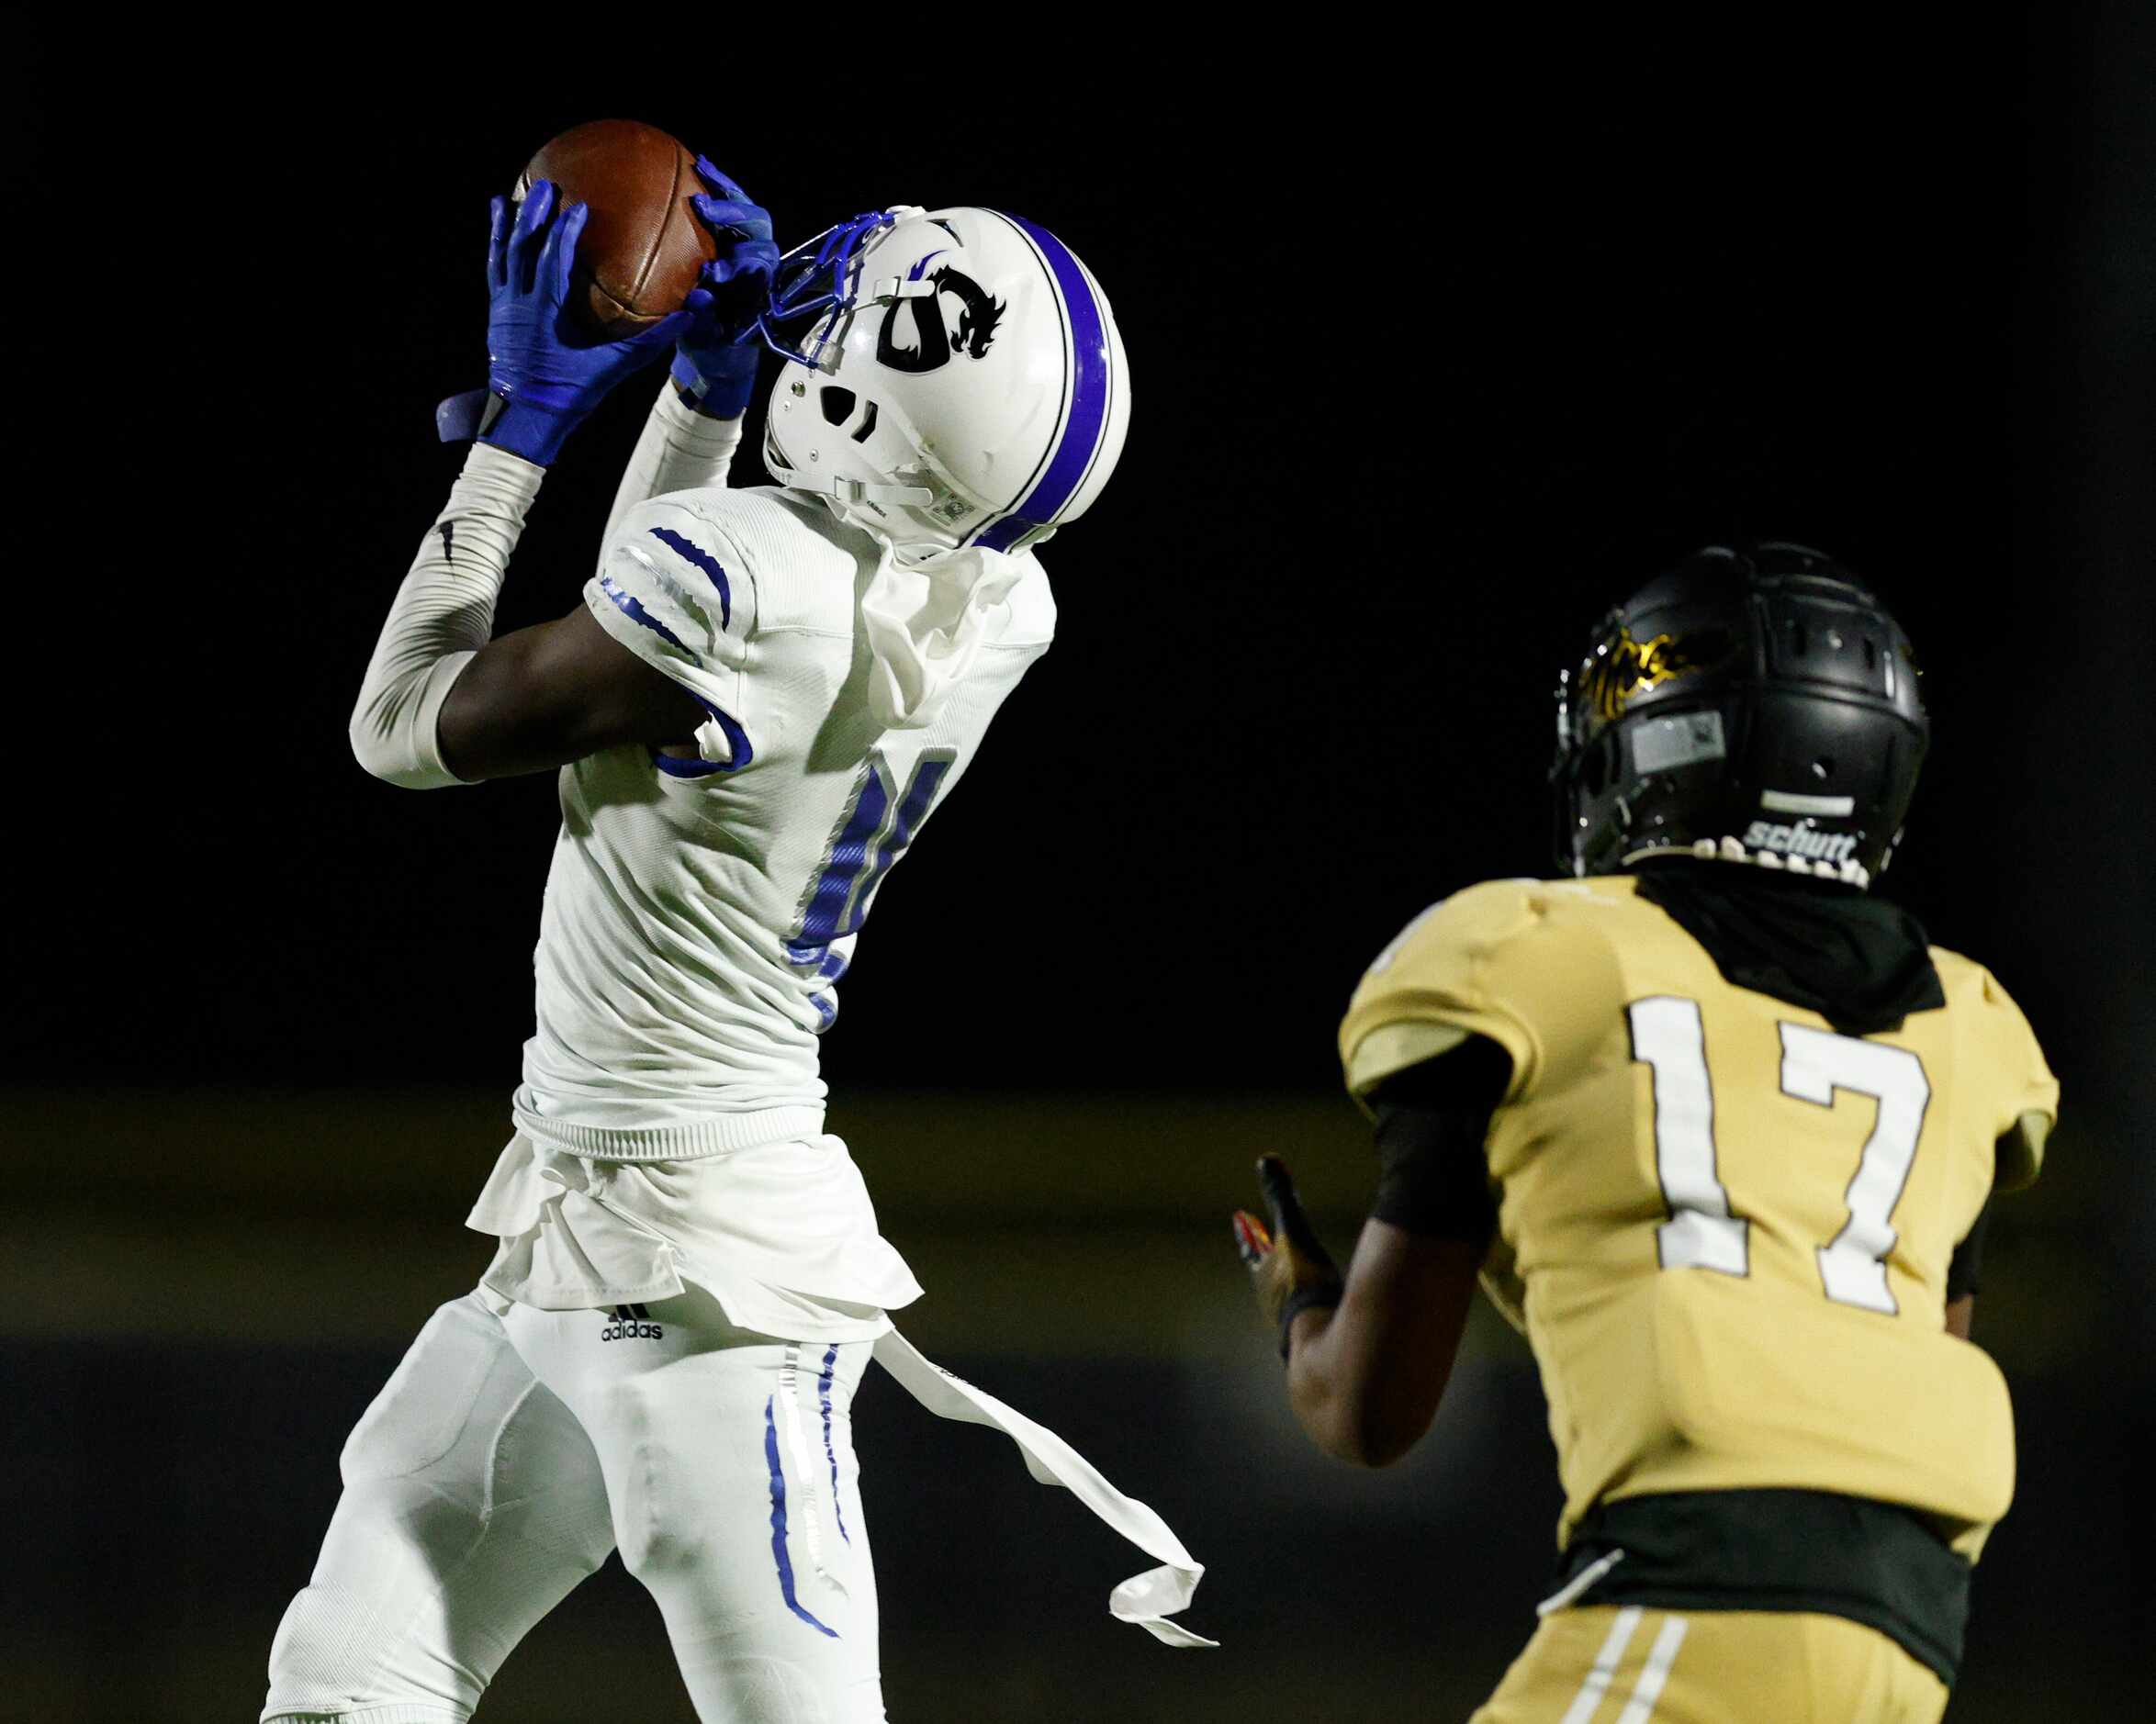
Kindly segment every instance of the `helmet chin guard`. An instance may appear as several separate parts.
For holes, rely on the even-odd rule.
[[[1772,541],[1742,551],[1709,546],[1656,577],[1605,617],[1579,666],[1559,677],[1556,755],[1552,768],[1558,862],[1574,874],[1602,873],[1656,855],[1676,854],[1750,864],[1864,886],[1891,861],[1928,744],[1929,727],[1908,637],[1876,598],[1819,551]]]
[[[764,458],[780,485],[825,497],[840,517],[901,544],[1014,551],[1039,543],[1090,507],[1115,467],[1127,430],[1130,399],[1127,362],[1108,303],[1088,270],[1052,233],[1024,218],[983,208],[895,207],[842,222],[787,254],[758,332],[785,359],[767,412]],[[782,330],[810,318],[810,328],[789,341]]]

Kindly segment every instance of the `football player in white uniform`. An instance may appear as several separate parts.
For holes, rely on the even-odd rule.
[[[274,1645],[265,1718],[444,1724],[466,1718],[509,1651],[613,1548],[658,1602],[698,1715],[707,1720],[881,1720],[876,1598],[848,1415],[870,1355],[936,1413],[1005,1429],[1041,1480],[1063,1483],[1163,1564],[1115,1589],[1110,1609],[1173,1645],[1210,1645],[1173,1622],[1201,1571],[1169,1529],[1047,1431],[915,1353],[885,1315],[921,1292],[878,1224],[846,1145],[825,1132],[817,1045],[881,882],[965,773],[995,711],[1052,638],[1055,607],[1035,546],[1094,502],[1117,462],[1129,409],[1126,362],[1105,295],[1074,254],[1039,225],[983,208],[893,209],[857,218],[780,260],[765,213],[707,162],[698,210],[721,247],[689,309],[634,340],[579,345],[563,318],[582,211],[538,183],[517,209],[497,199],[490,243],[490,388],[444,405],[478,441],[390,610],[351,723],[358,759],[388,782],[425,789],[558,767],[562,814],[536,947],[536,1021],[512,1109],[515,1129],[468,1220],[500,1244],[477,1289],[437,1311],[343,1450],[344,1490],[310,1583],[291,1603]],[[528,508],[569,430],[609,387],[672,345],[677,357],[627,472],[583,601],[559,621],[490,639],[496,600]],[[724,488],[762,343],[784,353],[766,430],[775,488]],[[793,317],[815,319],[798,342],[775,332]]]

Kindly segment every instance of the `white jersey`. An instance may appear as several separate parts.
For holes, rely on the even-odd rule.
[[[837,1016],[839,982],[882,879],[964,774],[994,712],[1053,636],[1054,601],[1037,557],[973,551],[915,561],[811,498],[777,489],[726,490],[723,477],[738,429],[699,422],[663,391],[624,482],[585,604],[614,640],[687,689],[705,711],[690,755],[631,746],[588,756],[559,774],[562,815],[535,951],[536,1021],[512,1109],[518,1128],[466,1221],[501,1242],[483,1282],[496,1299],[561,1310],[674,1296],[690,1281],[712,1290],[738,1326],[798,1338],[874,1338],[921,1290],[900,1256],[881,1236],[865,1186],[842,1141],[825,1134],[817,1039]]]
[[[926,580],[915,647],[943,677],[931,710],[886,726],[871,682],[893,651],[888,633],[872,643],[863,597],[893,590],[891,548],[795,492],[709,488],[657,498],[621,516],[584,599],[613,639],[689,690],[707,713],[691,759],[635,746],[602,752],[562,769],[562,824],[547,884],[536,961],[536,1034],[529,1040],[514,1113],[521,1131],[543,1146],[623,1160],[692,1157],[820,1131],[824,1095],[816,1040],[838,1014],[838,985],[883,879],[965,773],[995,711],[1051,639],[1055,612],[1046,574],[1032,555],[1001,559],[962,629],[941,626]]]
[[[882,879],[961,777],[996,710],[1052,636],[1054,606],[1037,559],[981,549],[914,557],[794,494],[723,488],[739,425],[702,422],[663,391],[628,469],[586,605],[614,639],[691,692],[705,712],[689,750],[614,749],[567,767],[537,956],[537,1020],[514,1110],[519,1127],[466,1220],[500,1242],[477,1298],[444,1308],[355,1435],[349,1454],[398,1452],[440,1405],[467,1405],[479,1378],[533,1377],[509,1330],[590,1349],[592,1310],[707,1290],[731,1329],[780,1338],[780,1387],[801,1375],[805,1340],[825,1346],[819,1397],[834,1493],[839,1488],[829,1391],[840,1345],[859,1340],[924,1406],[1011,1435],[1036,1479],[1061,1484],[1162,1564],[1116,1587],[1110,1611],[1173,1645],[1211,1645],[1173,1622],[1202,1571],[1155,1513],[1117,1493],[1061,1439],[919,1356],[887,1316],[921,1292],[901,1257],[880,1236],[865,1187],[842,1142],[823,1133],[816,1038],[837,1015],[837,988]],[[490,631],[496,598],[542,471],[516,457],[477,447],[391,608],[351,721],[355,755],[381,778],[422,789],[457,783],[438,745],[440,706]],[[340,1510],[317,1573],[327,1623],[297,1603],[272,1658],[275,1682],[322,1681],[324,1645],[353,1646],[350,1601],[366,1595],[366,1623],[401,1621],[393,1598],[432,1555],[410,1550],[414,1517],[380,1507],[363,1484]],[[763,1463],[731,1474],[722,1508],[693,1507],[697,1568],[748,1573],[763,1550],[796,1618],[773,1405],[782,1405],[806,1570],[827,1579],[811,1515],[815,1460],[793,1428],[795,1405],[750,1382],[739,1401],[752,1444],[757,1396],[763,1396]],[[606,1454],[622,1437],[644,1466],[672,1453],[709,1461],[712,1407],[649,1393],[711,1380],[660,1357],[612,1375],[640,1386],[571,1410],[584,1439],[535,1446],[539,1496],[573,1502],[575,1470],[547,1485],[572,1449]],[[468,1556],[498,1496],[499,1441],[428,1463],[424,1522]],[[522,1579],[558,1597],[554,1571],[524,1562]],[[467,1598],[459,1618],[518,1604]],[[429,1648],[432,1669],[459,1665],[455,1647]],[[374,1675],[331,1679],[341,1696]]]

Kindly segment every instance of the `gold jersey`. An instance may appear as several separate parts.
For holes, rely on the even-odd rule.
[[[1943,1328],[1948,1263],[1992,1191],[2034,1179],[2042,1135],[2015,1132],[2024,1114],[2055,1117],[2058,1088],[2022,1013],[1987,970],[1955,953],[1933,947],[1945,1008],[1913,1013],[1892,1033],[1846,1037],[1815,1013],[1726,982],[1707,951],[1624,878],[1484,882],[1439,903],[1408,926],[1364,977],[1340,1032],[1349,1090],[1362,1099],[1388,1076],[1479,1033],[1509,1051],[1514,1071],[1486,1142],[1500,1216],[1484,1286],[1530,1340],[1542,1375],[1566,1497],[1558,1543],[1597,1502],[1655,1493],[1781,1486],[1898,1503],[1928,1514],[1971,1561],[2010,1501],[2015,1475],[2011,1410],[2004,1378],[1987,1355]]]

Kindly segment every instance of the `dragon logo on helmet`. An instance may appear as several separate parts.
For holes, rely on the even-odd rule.
[[[978,361],[988,352],[1006,307],[963,273],[946,264],[926,277],[937,291],[933,295],[893,301],[887,311],[877,338],[877,362],[899,371],[915,375],[938,370],[959,353]],[[894,338],[900,312],[910,310],[916,345],[900,348]],[[947,293],[959,300],[961,309],[956,328],[946,330],[941,298]]]

